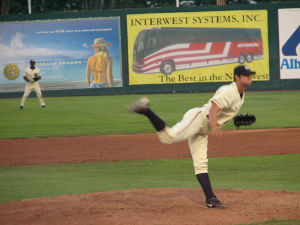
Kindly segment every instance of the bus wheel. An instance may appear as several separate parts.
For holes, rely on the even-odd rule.
[[[254,58],[252,53],[248,53],[246,57],[246,61],[249,63],[251,63],[252,62]]]
[[[161,74],[162,72],[165,75],[169,75],[175,70],[174,63],[171,61],[163,61],[160,67]]]
[[[238,58],[238,62],[241,64],[244,64],[246,60],[246,58],[245,54],[241,53]]]

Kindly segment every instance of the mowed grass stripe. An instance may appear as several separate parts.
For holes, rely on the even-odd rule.
[[[36,137],[69,136],[127,133],[140,133],[155,132],[149,121],[142,116],[129,113],[125,107],[138,99],[142,95],[116,95],[114,96],[92,96],[70,97],[50,97],[45,99],[47,106],[46,110],[41,108],[36,97],[27,100],[24,110],[19,110],[20,99],[0,99],[0,138],[25,138]],[[300,109],[300,91],[289,91],[285,92],[247,92],[245,102],[240,113],[254,113],[258,121],[252,126],[239,129],[275,128],[294,127],[300,127],[300,121],[299,113]],[[185,94],[151,94],[147,95],[151,101],[151,106],[154,111],[165,120],[168,125],[172,126],[181,119],[185,112],[191,108],[200,107],[204,104],[212,97],[213,93],[189,93]],[[223,129],[235,129],[232,122]]]
[[[152,188],[195,188],[200,187],[195,178],[191,159],[181,159],[179,160],[156,160],[134,161],[108,162],[52,165],[17,166],[15,167],[0,167],[0,202],[16,201],[24,199],[39,198],[50,196],[67,195],[74,194],[121,190]],[[223,189],[251,189],[300,191],[300,154],[288,155],[264,156],[257,157],[211,158],[209,161],[209,171],[213,187]]]
[[[259,222],[248,224],[247,225],[300,225],[300,220],[295,220],[291,219],[293,220],[271,220],[260,222]],[[238,224],[241,225],[245,225],[247,224]]]

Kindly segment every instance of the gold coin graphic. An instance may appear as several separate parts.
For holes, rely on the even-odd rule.
[[[20,73],[20,71],[19,67],[15,64],[7,64],[4,69],[3,72],[5,77],[10,80],[14,80],[14,79],[18,78],[18,77]]]

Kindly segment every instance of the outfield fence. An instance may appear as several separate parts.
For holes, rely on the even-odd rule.
[[[213,6],[182,8],[155,8],[53,13],[24,15],[9,15],[0,17],[0,98],[22,97],[25,84],[23,74],[31,57],[37,61],[37,66],[41,69],[43,77],[40,83],[44,96],[78,96],[150,93],[205,92],[215,91],[220,85],[234,81],[233,69],[236,65],[245,64],[257,72],[253,77],[253,84],[248,90],[291,90],[300,88],[300,3],[285,3],[273,4],[267,4],[224,6]],[[101,45],[105,46],[107,58],[96,67],[92,66],[90,62],[94,56],[98,41],[102,41]],[[104,82],[108,84],[101,88],[89,88],[87,78],[99,83]],[[107,65],[103,63],[111,59],[112,81],[105,77]]]

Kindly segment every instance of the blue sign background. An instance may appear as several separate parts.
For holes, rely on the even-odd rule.
[[[34,59],[37,63],[36,66],[41,70],[43,78],[39,83],[56,82],[62,82],[55,87],[58,89],[63,89],[74,88],[74,86],[65,85],[65,82],[77,82],[82,81],[78,88],[87,88],[86,82],[86,66],[88,57],[94,55],[92,45],[95,38],[104,38],[106,42],[113,44],[107,47],[113,59],[113,76],[115,81],[116,79],[121,86],[122,84],[120,37],[120,26],[119,17],[114,18],[106,18],[67,20],[59,20],[36,22],[10,23],[0,24],[0,69],[1,73],[0,80],[0,85],[7,84],[15,84],[20,83],[24,84],[23,76],[25,68],[29,66],[30,59]],[[17,64],[20,69],[20,74],[18,78],[14,80],[8,80],[3,73],[3,69],[8,64]],[[44,85],[45,89],[47,89],[47,85]]]

